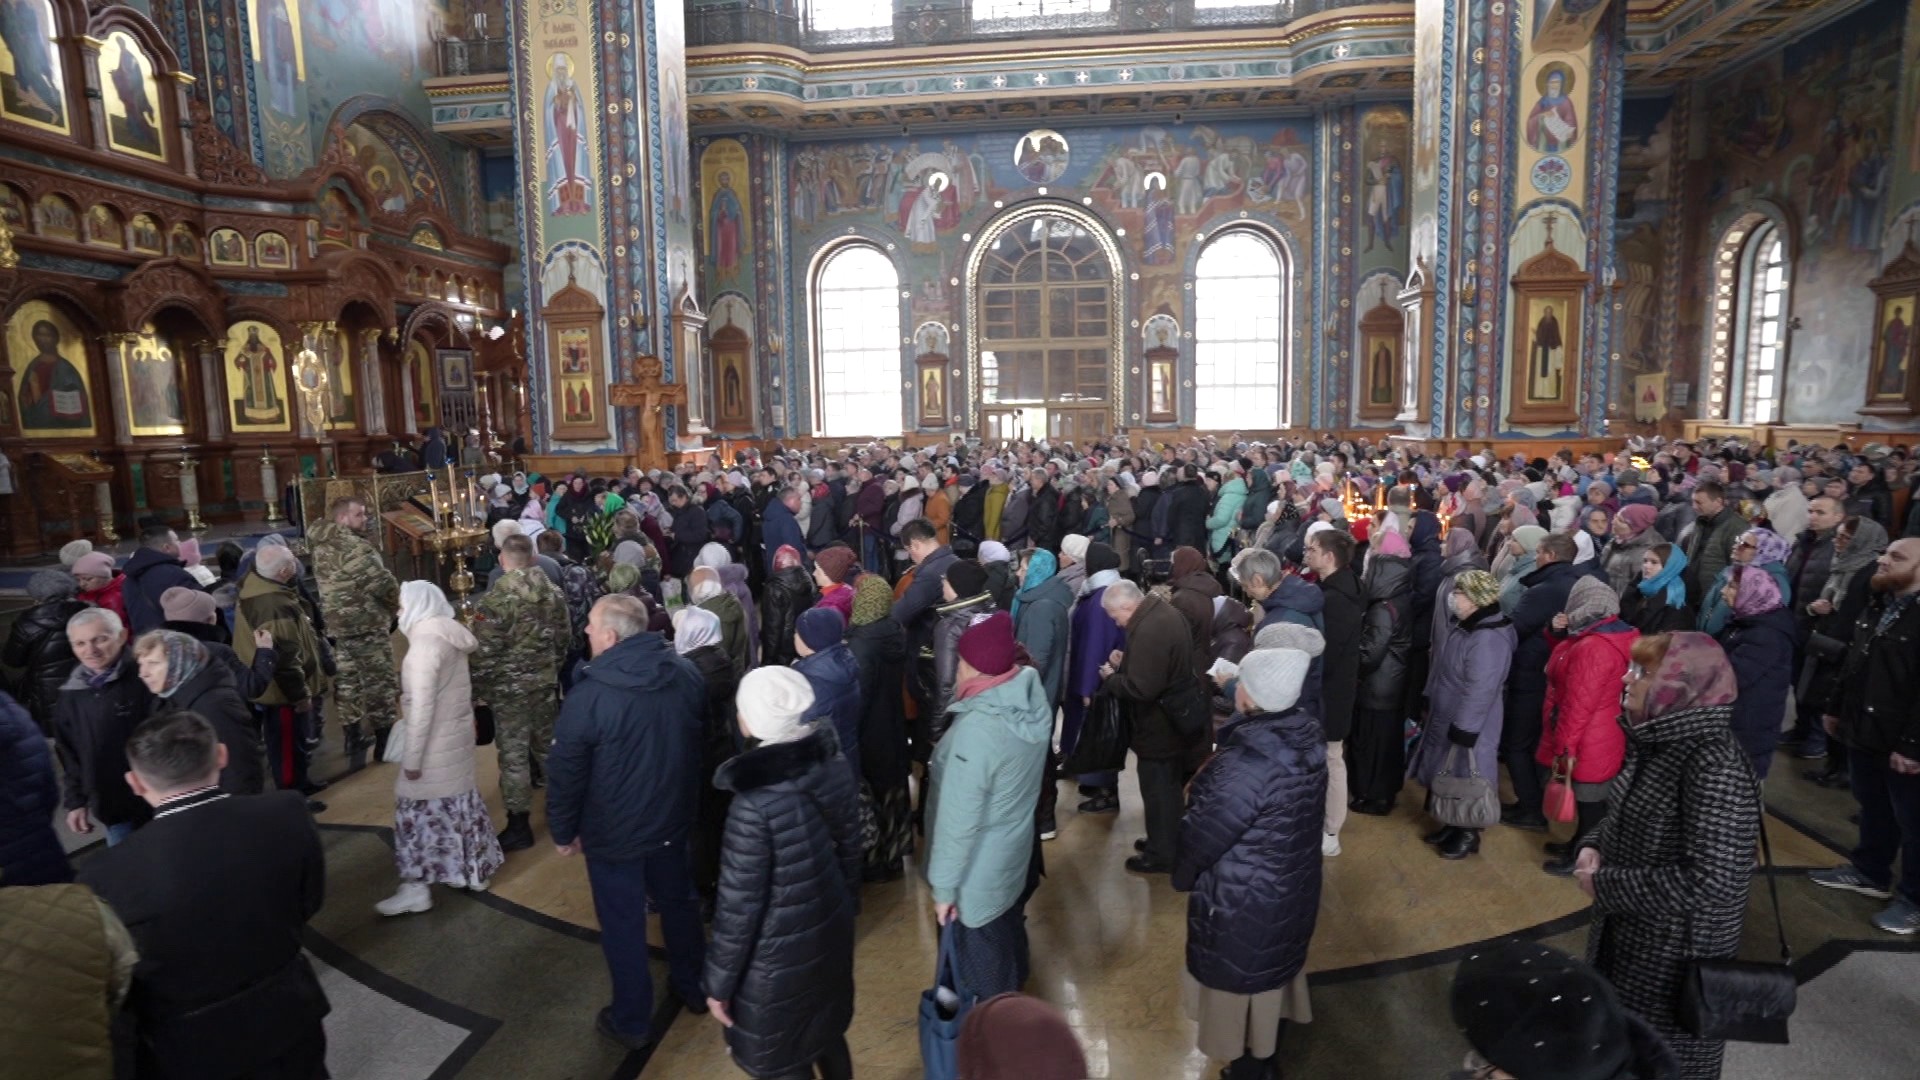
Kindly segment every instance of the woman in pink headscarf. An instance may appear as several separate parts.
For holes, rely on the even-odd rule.
[[[1776,580],[1760,565],[1733,565],[1731,578],[1722,590],[1721,600],[1733,613],[1717,637],[1737,676],[1741,691],[1732,716],[1733,732],[1751,758],[1756,776],[1765,779],[1780,737],[1786,703],[1795,669],[1793,661],[1797,629],[1795,619],[1786,607]]]

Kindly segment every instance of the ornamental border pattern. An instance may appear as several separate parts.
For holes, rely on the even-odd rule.
[[[1657,325],[1658,360],[1664,370],[1671,370],[1678,347],[1680,298],[1686,239],[1692,215],[1685,194],[1686,165],[1692,115],[1692,95],[1683,89],[1672,96],[1669,112],[1669,186],[1667,194],[1667,220],[1663,223],[1662,256]]]
[[[1428,368],[1430,407],[1427,436],[1441,437],[1445,430],[1449,308],[1452,298],[1452,275],[1449,261],[1453,211],[1451,203],[1453,186],[1454,87],[1457,70],[1457,35],[1456,5],[1471,0],[1442,0],[1442,65],[1440,85],[1438,159],[1435,176],[1436,192],[1435,210],[1436,216],[1435,253],[1430,282],[1435,290],[1430,335],[1435,355]]]
[[[1586,194],[1587,268],[1590,275],[1585,316],[1586,361],[1583,376],[1586,397],[1581,410],[1581,434],[1599,434],[1609,405],[1610,381],[1615,362],[1612,353],[1614,295],[1606,279],[1615,267],[1615,217],[1618,169],[1608,167],[1619,146],[1626,56],[1620,46],[1625,30],[1624,7],[1616,6],[1595,34],[1590,72],[1605,72],[1605,76],[1594,75],[1594,97],[1590,99],[1589,181]]]

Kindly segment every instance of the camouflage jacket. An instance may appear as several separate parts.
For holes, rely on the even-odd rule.
[[[340,637],[388,633],[399,604],[399,584],[377,551],[365,538],[330,520],[316,523],[306,530],[322,607],[331,632]]]
[[[472,669],[475,695],[491,703],[532,692],[551,692],[573,639],[566,598],[537,566],[508,572],[483,594],[473,628],[480,644]]]

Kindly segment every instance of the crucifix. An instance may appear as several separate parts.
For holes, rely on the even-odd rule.
[[[640,411],[640,464],[646,468],[665,468],[669,466],[665,443],[665,406],[684,405],[687,400],[686,385],[663,382],[663,362],[657,356],[641,356],[635,363],[635,382],[615,384],[609,387],[608,401],[615,407],[637,407]]]

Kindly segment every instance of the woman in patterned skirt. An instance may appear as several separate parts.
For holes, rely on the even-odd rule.
[[[401,882],[398,892],[375,906],[387,916],[430,910],[433,883],[483,891],[504,858],[475,776],[475,724],[470,692],[469,659],[478,642],[457,620],[443,592],[430,581],[411,581],[402,586],[398,625],[409,645],[401,670],[402,710],[386,747],[386,760],[402,765],[396,784],[395,856]]]

